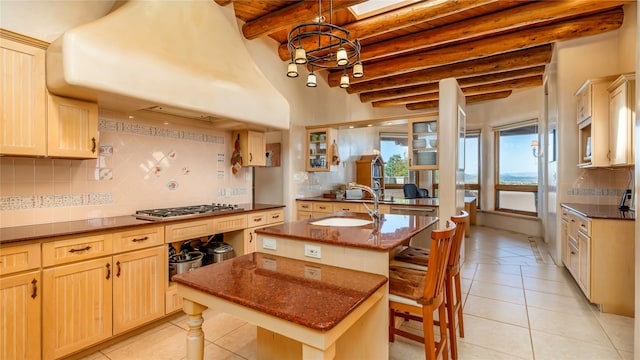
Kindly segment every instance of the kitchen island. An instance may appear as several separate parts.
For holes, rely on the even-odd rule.
[[[202,331],[202,311],[208,307],[226,312],[258,326],[258,359],[331,359],[340,354],[339,358],[383,358],[376,350],[381,347],[378,341],[381,335],[386,336],[386,330],[377,323],[378,315],[386,315],[387,303],[382,300],[386,291],[387,278],[379,275],[259,253],[252,253],[217,264],[175,276],[174,280],[178,285],[178,293],[184,297],[184,311],[188,314],[187,359],[203,359],[204,337]]]
[[[379,224],[370,223],[358,226],[349,226],[348,222],[356,221],[372,221],[367,214],[347,212],[339,212],[325,216],[277,225],[268,228],[255,230],[258,237],[257,252],[300,260],[312,264],[321,264],[382,275],[388,278],[390,259],[402,249],[402,245],[407,245],[410,239],[437,222],[438,217],[392,214],[380,214]],[[373,328],[362,326],[369,333],[367,345],[362,351],[367,351],[356,358],[379,359],[388,359],[389,350],[388,345],[388,285],[384,284],[382,293],[381,306],[371,313]],[[354,358],[351,354],[345,353],[344,347],[337,347],[335,358],[340,359]],[[281,347],[300,347],[288,339],[280,344]],[[271,334],[267,335],[276,338],[278,334]]]

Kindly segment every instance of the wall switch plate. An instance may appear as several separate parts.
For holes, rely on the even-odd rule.
[[[304,249],[304,256],[320,259],[321,257],[321,250],[320,246],[305,244]]]
[[[265,249],[276,250],[276,239],[265,237],[263,239],[262,247]]]

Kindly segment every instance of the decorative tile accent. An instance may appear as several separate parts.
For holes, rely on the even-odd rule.
[[[101,118],[99,121],[99,131],[148,136],[165,138],[170,139],[178,139],[187,141],[202,142],[225,145],[225,140],[224,136],[216,135],[204,134],[196,132],[186,131],[175,129],[170,129],[162,127],[157,127],[145,124],[131,123]]]
[[[0,211],[20,210],[42,208],[64,207],[75,206],[90,206],[110,204],[113,203],[113,194],[109,192],[107,193],[86,193],[64,194],[51,194],[27,196],[16,196],[0,197]]]
[[[170,180],[166,185],[168,189],[172,191],[177,189],[179,187],[179,183],[178,182],[174,180]]]

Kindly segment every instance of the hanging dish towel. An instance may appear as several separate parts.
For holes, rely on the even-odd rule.
[[[332,146],[332,160],[331,164],[334,165],[339,165],[340,163],[339,153],[338,146],[335,140],[334,139]]]
[[[238,133],[237,138],[234,142],[234,147],[233,152],[231,157],[232,173],[235,174],[241,169],[242,165],[242,155],[240,151],[240,136]]]

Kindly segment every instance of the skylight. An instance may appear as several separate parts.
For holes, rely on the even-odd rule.
[[[420,1],[421,0],[368,0],[368,1],[354,5],[349,8],[351,12],[355,15],[357,19],[365,18],[395,9]]]

